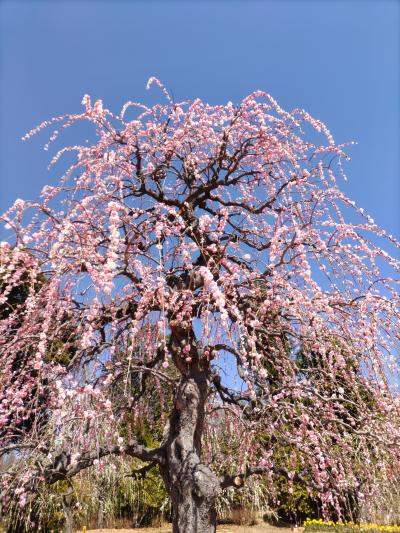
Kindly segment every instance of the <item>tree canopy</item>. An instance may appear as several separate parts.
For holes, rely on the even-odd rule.
[[[67,152],[78,154],[58,185],[45,187],[37,201],[18,201],[1,217],[14,236],[1,244],[1,305],[5,304],[23,279],[28,292],[0,317],[0,444],[4,453],[17,449],[19,459],[0,477],[3,506],[16,494],[23,508],[38,483],[68,479],[89,466],[101,468],[108,455],[127,455],[158,464],[173,505],[174,532],[215,531],[215,496],[226,486],[240,487],[248,475],[285,475],[289,481],[302,477],[302,469],[313,474],[303,478],[319,496],[325,513],[335,509],[339,515],[343,499],[351,488],[362,498],[371,492],[376,471],[395,477],[400,472],[400,401],[394,385],[398,375],[399,312],[397,243],[340,190],[336,180],[344,177],[345,145],[337,145],[326,127],[303,110],[284,111],[271,96],[259,90],[237,104],[211,106],[199,100],[175,103],[157,79],[150,79],[162,89],[164,101],[151,107],[128,101],[117,116],[85,95],[82,114],[65,115],[43,123],[25,137],[58,123],[46,149],[65,128],[87,120],[95,127],[95,141],[60,149],[52,160],[53,165]],[[228,463],[222,476],[212,470],[213,454],[204,433],[213,431],[224,426],[239,469],[234,473]],[[142,419],[158,434],[160,418],[166,425],[156,447],[146,447],[135,438],[135,424]],[[293,468],[274,465],[274,448],[281,442],[296,451]],[[33,389],[38,396],[45,376],[46,390],[39,411],[32,400]],[[46,401],[46,424],[39,429],[31,419],[41,412]],[[23,367],[13,368],[16,352],[30,354]],[[154,417],[154,390],[160,398],[159,414]],[[47,281],[38,287],[36,279],[43,274]],[[174,402],[162,402],[166,394],[173,394]],[[24,419],[31,422],[21,435]],[[61,355],[73,349],[67,361]]]

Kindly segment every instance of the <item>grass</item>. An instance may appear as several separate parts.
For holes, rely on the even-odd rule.
[[[289,528],[279,528],[263,523],[252,526],[226,525],[221,525],[217,527],[217,532],[220,533],[293,533],[293,530]],[[172,529],[170,525],[153,528],[125,529],[103,529],[89,530],[85,533],[171,533]],[[298,528],[298,531],[302,531],[304,528]]]

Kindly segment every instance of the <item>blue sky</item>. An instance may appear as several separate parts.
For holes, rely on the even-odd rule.
[[[346,167],[350,182],[342,185],[347,193],[371,214],[381,226],[400,237],[399,114],[399,20],[400,2],[393,0],[351,0],[177,1],[94,1],[41,1],[3,0],[0,4],[0,210],[4,211],[15,198],[35,198],[45,183],[54,183],[61,170],[57,166],[49,173],[46,169],[50,154],[41,150],[48,137],[44,133],[25,143],[19,139],[25,132],[43,120],[55,115],[81,111],[80,102],[84,92],[103,99],[107,107],[116,111],[129,99],[152,102],[157,94],[145,90],[147,79],[154,74],[172,91],[176,100],[199,97],[211,103],[237,102],[255,89],[268,90],[284,108],[302,107],[328,125],[338,143],[353,139],[359,143],[350,150],[354,161]]]

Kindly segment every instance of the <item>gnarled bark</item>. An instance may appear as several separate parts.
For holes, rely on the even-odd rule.
[[[64,522],[63,533],[73,533],[73,513],[71,503],[71,495],[72,491],[70,491],[70,492],[62,496],[62,506],[65,520]]]
[[[208,387],[206,371],[182,378],[176,394],[174,409],[165,430],[163,446],[166,452],[166,464],[159,467],[171,498],[173,518],[173,533],[212,533],[216,531],[216,521],[215,500],[220,487],[220,482],[210,468],[202,463],[200,458],[201,448],[201,440],[204,424],[204,410]]]

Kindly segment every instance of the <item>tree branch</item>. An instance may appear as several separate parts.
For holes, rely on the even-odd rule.
[[[227,488],[232,486],[235,488],[241,488],[244,484],[246,478],[252,475],[258,475],[266,473],[270,469],[261,465],[256,467],[247,467],[245,473],[238,474],[234,475],[230,475],[226,474],[220,478],[220,486],[222,489]]]
[[[93,465],[95,461],[110,455],[126,455],[138,458],[144,461],[149,461],[153,463],[164,464],[165,460],[165,453],[161,448],[149,449],[133,441],[128,444],[120,446],[116,445],[109,448],[105,447],[101,447],[94,453],[85,453],[72,463],[71,454],[63,452],[55,458],[51,466],[46,467],[43,473],[46,483],[52,484],[57,481],[71,478],[81,471]]]

